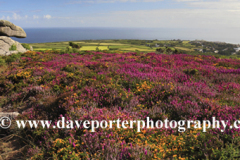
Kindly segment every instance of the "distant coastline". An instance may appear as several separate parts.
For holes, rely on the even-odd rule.
[[[240,40],[237,35],[227,34],[219,34],[218,31],[207,30],[205,31],[198,31],[195,29],[182,29],[162,28],[156,29],[158,28],[24,28],[27,34],[27,38],[22,39],[18,39],[19,42],[24,43],[42,43],[53,42],[85,40],[91,40],[122,39],[126,39],[155,40],[153,39],[164,40],[178,39],[185,40],[193,40],[200,39],[208,41],[216,41],[229,43],[236,44],[240,44]]]

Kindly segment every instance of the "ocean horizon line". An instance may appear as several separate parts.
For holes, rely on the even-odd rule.
[[[126,28],[118,27],[120,28],[104,27],[70,27],[72,28],[67,27],[51,28],[47,28],[22,28],[26,31],[27,37],[22,39],[16,38],[12,38],[22,43],[43,43],[71,41],[94,40],[115,40],[119,39],[154,40],[171,40],[175,39],[186,40],[200,40],[211,41],[216,42],[216,41],[234,44],[240,44],[240,39],[236,36],[235,32],[227,34],[221,34],[222,32],[215,30],[202,30],[181,28],[175,29],[177,28]]]

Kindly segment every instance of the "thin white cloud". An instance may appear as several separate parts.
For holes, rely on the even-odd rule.
[[[187,4],[192,7],[197,8],[214,9],[240,9],[240,1],[238,0],[210,0],[206,1],[200,0],[174,0],[178,2],[183,2]]]
[[[191,2],[200,1],[202,0],[175,0],[178,2]]]
[[[53,17],[51,18],[62,19],[74,19],[74,17]]]
[[[9,16],[2,16],[2,19],[13,20],[19,20],[26,19],[29,17],[27,15],[23,16],[23,17],[18,14],[14,12],[10,12],[12,13],[12,16],[7,15]]]
[[[75,1],[72,1],[67,4],[71,4],[86,3],[110,3],[123,2],[121,3],[128,2],[152,2],[165,1],[163,0],[79,0]]]
[[[104,14],[100,14],[96,16],[80,17],[74,19],[80,19],[84,21],[86,25],[90,26],[103,27],[140,27],[163,28],[209,28],[213,29],[237,27],[240,26],[240,21],[237,21],[237,19],[240,19],[240,14],[236,14],[236,12],[225,10],[200,9],[199,9],[162,9],[158,10],[150,10],[128,11],[118,11],[111,13]],[[98,26],[95,25],[98,24]]]
[[[34,15],[33,14],[33,19],[38,19],[39,17],[40,16]]]
[[[47,19],[51,19],[53,17],[50,15],[44,15],[44,18]]]
[[[38,10],[40,9],[36,10],[31,10],[31,12],[41,12],[43,10]]]
[[[21,16],[15,13],[13,13],[13,16],[12,16],[14,20],[20,20],[21,18]]]

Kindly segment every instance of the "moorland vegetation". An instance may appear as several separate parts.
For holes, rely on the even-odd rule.
[[[24,129],[19,129],[13,124],[9,130],[0,130],[1,140],[12,135],[20,137],[22,146],[28,148],[21,157],[36,159],[152,159],[234,159],[239,158],[240,150],[239,146],[240,140],[240,129],[230,129],[230,124],[239,119],[240,109],[240,60],[222,58],[217,55],[196,55],[182,54],[180,49],[179,54],[157,54],[153,52],[143,53],[139,51],[127,52],[116,50],[84,51],[84,42],[81,49],[71,48],[66,49],[68,43],[60,50],[29,51],[25,53],[0,57],[1,69],[0,86],[1,108],[5,111],[15,111],[21,113],[17,118],[23,120],[53,120],[52,125],[63,116],[72,120],[112,120],[116,119],[127,120],[144,120],[148,117],[155,121],[164,119],[175,120],[211,120],[213,116],[220,120],[229,120],[228,127],[222,132],[218,129],[209,128],[206,133],[200,129],[194,129],[192,125],[186,132],[180,132],[176,129],[164,128],[142,129],[140,133],[135,129],[119,129],[114,124],[112,129],[97,128],[95,133],[83,128],[65,129],[42,128],[32,129],[28,126]],[[0,155],[5,159],[10,153],[4,146],[0,146]],[[122,45],[114,45],[120,48]],[[56,42],[51,44],[57,46]]]

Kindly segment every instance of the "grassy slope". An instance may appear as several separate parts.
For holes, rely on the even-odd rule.
[[[75,41],[73,42],[79,44],[83,47],[79,50],[85,51],[87,50],[91,51],[95,51],[97,47],[101,50],[116,50],[126,52],[133,52],[138,51],[147,53],[156,51],[157,47],[154,47],[157,43],[160,47],[157,48],[163,48],[161,49],[166,50],[165,46],[173,50],[177,49],[178,50],[183,53],[194,55],[211,55],[218,56],[222,58],[237,58],[239,59],[240,57],[235,55],[226,56],[210,52],[203,53],[196,51],[193,50],[201,48],[201,47],[191,44],[190,41],[184,40],[184,41],[162,40],[84,40],[82,41]],[[54,49],[61,50],[65,49],[69,46],[69,42],[54,42],[50,43],[35,43],[29,44],[33,46],[34,51],[41,51]]]
[[[137,50],[145,52],[151,52],[155,51],[156,48],[152,48],[148,46],[145,45],[131,44],[131,40],[97,40],[93,41],[75,41],[75,43],[77,43],[81,45],[82,46],[81,50],[95,50],[97,46],[101,50],[108,50],[108,46],[110,49],[114,49],[124,51],[133,51]],[[31,44],[33,47],[35,51],[53,49],[63,49],[67,47],[68,46],[68,42],[56,42],[52,43],[33,43]],[[182,45],[178,45],[173,42],[169,41],[153,41],[153,43],[164,44],[172,44],[176,46],[175,48],[182,50],[188,51],[192,51],[194,46],[193,46],[188,43],[190,41],[183,41]],[[144,43],[147,44],[151,44],[149,43]]]

